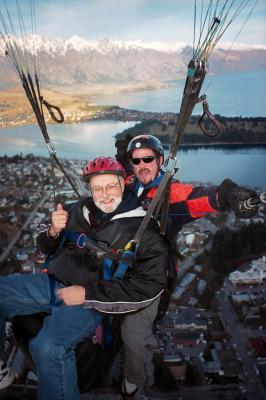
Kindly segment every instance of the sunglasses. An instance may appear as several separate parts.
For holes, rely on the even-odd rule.
[[[152,162],[153,161],[159,157],[156,156],[144,156],[146,157],[138,158],[132,158],[130,159],[131,163],[135,165],[139,165],[141,162],[142,161],[147,164]]]

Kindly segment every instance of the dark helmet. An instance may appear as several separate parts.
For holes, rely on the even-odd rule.
[[[118,161],[110,157],[99,157],[95,159],[90,161],[83,167],[82,171],[83,173],[83,177],[89,178],[96,175],[105,174],[113,174],[121,176],[125,178],[126,174],[125,170],[121,163]]]
[[[162,144],[159,139],[158,139],[154,136],[146,134],[142,135],[139,135],[133,138],[129,143],[127,149],[127,153],[129,157],[132,155],[133,150],[138,149],[142,149],[144,148],[153,150],[158,156],[160,156],[164,157],[164,150]]]

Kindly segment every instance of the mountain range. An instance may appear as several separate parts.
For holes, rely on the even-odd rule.
[[[188,63],[192,54],[192,47],[184,43],[168,44],[156,42],[151,43],[114,41],[106,38],[98,41],[91,41],[75,36],[68,40],[58,39],[50,39],[38,36],[29,36],[21,40],[16,39],[17,43],[25,49],[29,63],[33,62],[30,55],[34,52],[37,56],[42,85],[53,88],[68,87],[72,85],[103,84],[107,85],[124,84],[132,84],[145,81],[161,83],[168,83],[177,79],[185,77]],[[266,69],[266,46],[243,46],[234,46],[228,53],[228,46],[218,46],[214,51],[209,62],[210,68],[210,73],[227,73]],[[14,71],[11,67],[7,57],[4,42],[0,39],[0,89],[6,89],[17,84],[18,80]]]

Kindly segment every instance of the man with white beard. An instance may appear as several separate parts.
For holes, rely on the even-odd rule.
[[[136,251],[129,250],[131,241],[134,237],[145,214],[135,194],[124,185],[125,170],[119,162],[109,157],[100,157],[89,162],[83,169],[83,174],[90,187],[92,197],[83,198],[65,209],[60,203],[52,214],[51,224],[40,232],[38,239],[38,246],[41,251],[49,255],[47,273],[38,273],[30,275],[22,275],[18,274],[0,277],[0,345],[5,343],[4,330],[5,320],[11,317],[43,312],[47,314],[42,327],[36,336],[30,341],[29,349],[36,368],[38,380],[38,400],[52,399],[56,400],[63,399],[80,400],[80,393],[78,385],[75,347],[84,339],[94,335],[96,327],[100,324],[104,314],[125,314],[138,311],[157,302],[166,285],[166,274],[168,259],[168,250],[157,229],[157,225],[154,221],[150,223]],[[0,389],[11,384],[14,376],[7,365],[0,359]]]

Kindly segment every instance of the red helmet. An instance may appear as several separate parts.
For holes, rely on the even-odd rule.
[[[90,177],[101,174],[112,174],[119,175],[125,178],[126,174],[125,170],[121,163],[118,161],[110,157],[99,157],[95,159],[88,162],[83,168],[83,177]]]

